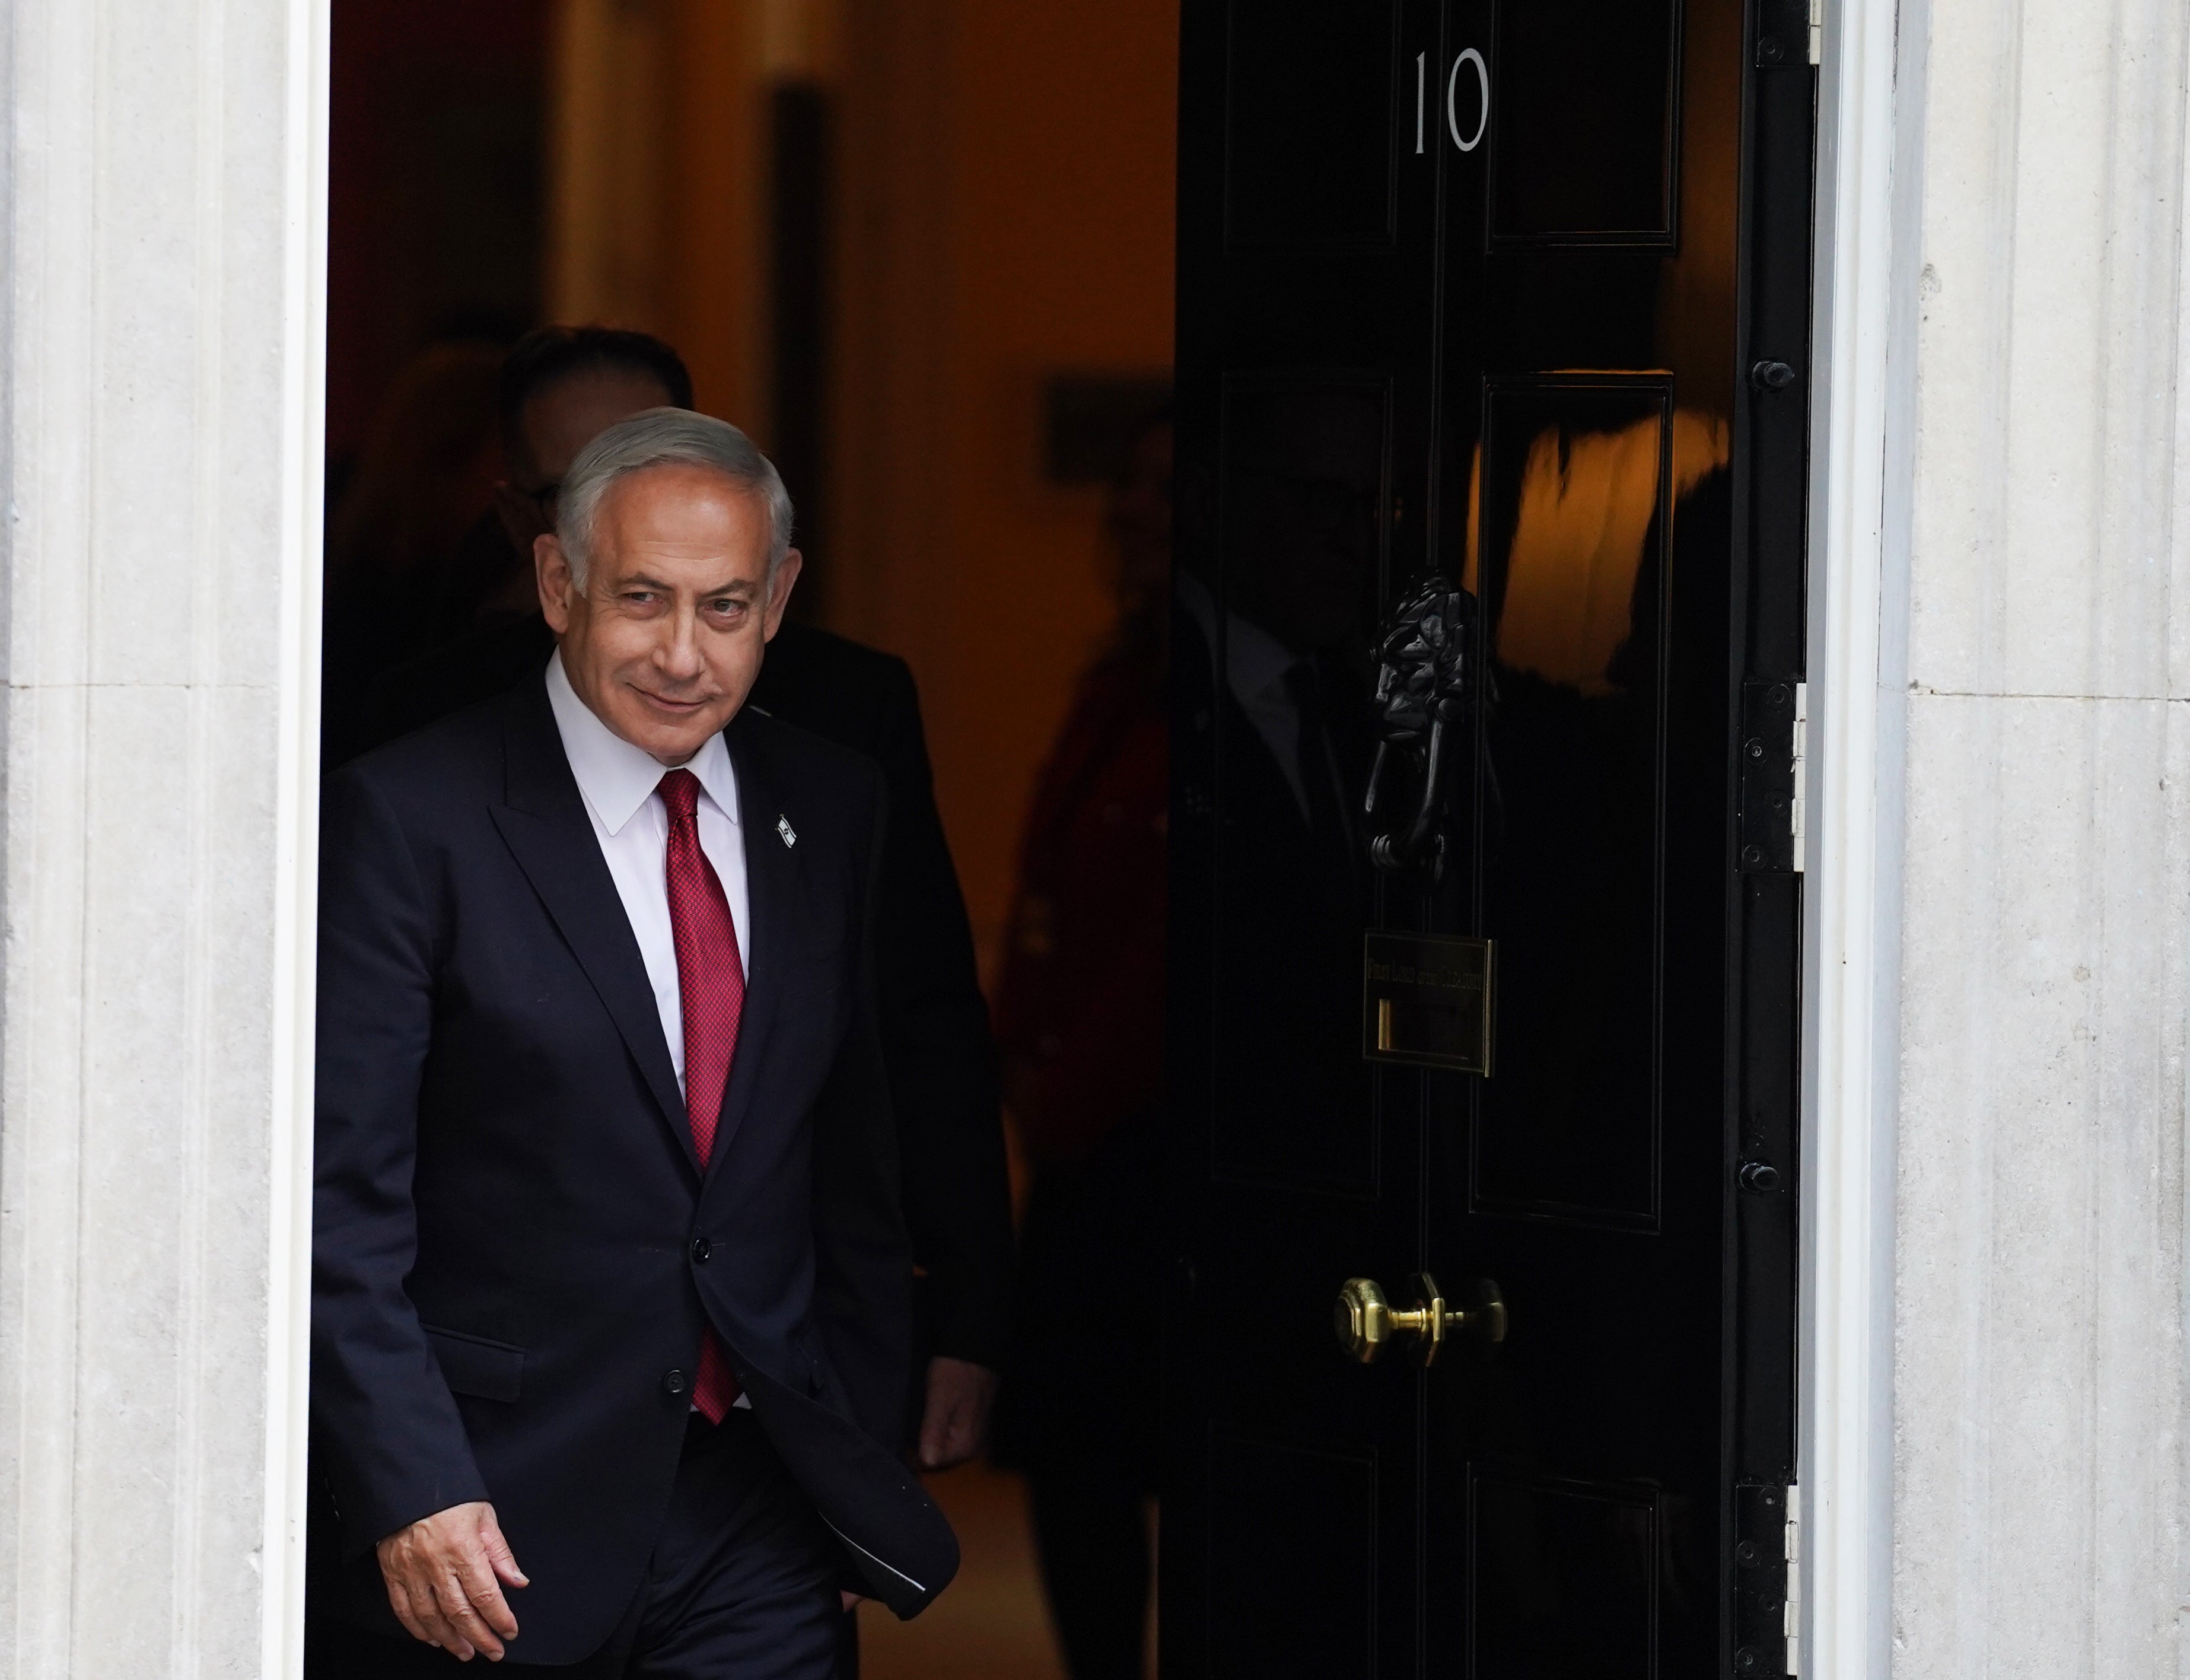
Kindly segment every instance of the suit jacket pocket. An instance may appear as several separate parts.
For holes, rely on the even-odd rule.
[[[519,1397],[526,1351],[520,1348],[454,1331],[422,1325],[452,1393],[502,1402],[515,1402]]]

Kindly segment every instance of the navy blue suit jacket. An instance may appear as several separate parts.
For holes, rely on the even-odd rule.
[[[751,911],[750,985],[712,1161],[701,1173],[644,965],[563,752],[542,681],[536,679],[347,766],[326,787],[320,938],[312,1386],[315,1457],[332,1507],[315,1541],[320,1603],[338,1615],[394,1631],[372,1548],[379,1537],[453,1503],[489,1499],[531,1586],[513,1595],[519,1663],[570,1663],[604,1640],[639,1586],[678,1464],[704,1325],[713,1324],[770,1439],[846,1549],[848,1581],[910,1615],[942,1588],[957,1565],[950,1530],[896,1454],[907,1371],[911,1263],[899,1202],[897,1149],[875,1021],[871,915],[884,795],[872,763],[746,707],[725,732],[739,786]]]

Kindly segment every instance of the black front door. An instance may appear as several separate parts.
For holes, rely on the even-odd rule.
[[[1163,1660],[1174,1676],[1662,1677],[1783,1673],[1784,1525],[1793,1440],[1801,616],[1813,82],[1801,0],[1187,0],[1182,66],[1178,615],[1175,631],[1172,1235],[1179,1265],[1168,1334]]]

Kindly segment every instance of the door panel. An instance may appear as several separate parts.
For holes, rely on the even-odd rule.
[[[1336,1354],[1329,1317],[1336,1281],[1359,1265],[1404,1268],[1419,1246],[1419,1093],[1360,1058],[1360,941],[1382,892],[1361,850],[1361,663],[1391,579],[1426,564],[1438,207],[1430,179],[1412,169],[1413,56],[1435,52],[1432,11],[1418,3],[1202,1],[1183,11],[1181,264],[1201,330],[1183,332],[1178,390],[1178,607],[1173,632],[1172,1082],[1186,1119],[1172,1131],[1168,1169],[1178,1269],[1167,1342],[1161,1611],[1166,1669],[1257,1679],[1410,1674],[1417,1660],[1418,1399],[1407,1382],[1368,1382]]]
[[[1274,8],[1257,0],[1232,0],[1226,99],[1227,176],[1225,222],[1230,248],[1388,246],[1393,237],[1394,125],[1392,119],[1399,8],[1395,0],[1298,0]]]
[[[1743,846],[1740,753],[1790,752],[1801,589],[1800,425],[1743,375],[1765,353],[1800,369],[1807,261],[1809,71],[1756,67],[1742,0],[1186,0],[1181,69],[1178,599],[1174,635],[1172,1234],[1179,1269],[1167,1327],[1163,1661],[1173,1674],[1648,1677],[1778,1672],[1776,1575],[1733,1565],[1735,1513],[1760,1523],[1790,1473],[1798,880]],[[1490,971],[1491,1072],[1450,1053],[1404,1065],[1379,1031],[1471,1018],[1428,996],[1380,1016],[1364,962],[1377,934],[1381,985]],[[1426,631],[1385,642],[1392,612],[1427,577],[1462,591],[1433,707],[1377,708],[1379,682],[1427,681]],[[1348,1334],[1374,1320],[1382,1354],[1351,1359],[1330,1332],[1340,1283],[1372,1279],[1399,1310],[1443,1297],[1410,1320],[1352,1296]],[[1421,799],[1440,838],[1419,862],[1371,850]]]
[[[1597,0],[1500,0],[1491,27],[1497,85],[1492,107],[1490,242],[1495,249],[1534,244],[1670,247],[1676,241],[1682,5],[1678,0],[1631,0],[1612,6]]]
[[[1501,982],[1495,1075],[1464,1083],[1469,1144],[1438,1145],[1426,1186],[1426,1268],[1454,1290],[1476,1276],[1497,1280],[1511,1318],[1505,1342],[1436,1367],[1426,1386],[1428,1502],[1472,1523],[1427,1525],[1426,1576],[1466,1575],[1476,1596],[1466,1632],[1427,1620],[1424,1660],[1433,1673],[1667,1677],[1732,1672],[1725,1643],[1728,1397],[1740,1378],[1724,1332],[1729,1215],[1728,1011],[1740,996],[1728,961],[1738,937],[1730,792],[1740,660],[1730,489],[1736,385],[1742,10],[1733,0],[1628,7],[1498,3],[1453,9],[1460,32],[1490,31],[1497,121],[1480,184],[1455,170],[1450,197],[1447,320],[1465,317],[1444,364],[1449,403],[1476,422],[1467,468],[1472,535],[1461,570],[1481,595],[1485,696],[1477,709],[1469,879],[1434,895],[1433,923],[1496,939]],[[1521,1568],[1542,1534],[1560,1534],[1556,1574]],[[1517,219],[1506,184],[1518,173],[1538,182],[1529,219]]]
[[[1474,1568],[1470,1592],[1472,1671],[1482,1680],[1532,1680],[1546,1674],[1625,1675],[1652,1672],[1663,1538],[1655,1490],[1478,1472],[1471,1474],[1468,1510]]]
[[[1654,1229],[1659,1224],[1659,1023],[1663,601],[1673,409],[1670,381],[1647,375],[1619,382],[1501,378],[1486,389],[1482,476],[1483,562],[1462,571],[1483,603],[1486,658],[1496,693],[1483,708],[1479,775],[1481,927],[1501,951],[1497,1075],[1481,1085],[1470,1200],[1475,1210]]]
[[[1219,1435],[1211,1439],[1210,1457],[1211,1535],[1209,1589],[1212,1620],[1231,1633],[1212,1649],[1211,1673],[1227,1680],[1261,1680],[1270,1675],[1347,1675],[1372,1673],[1376,1666],[1377,1475],[1374,1452],[1315,1448]],[[1295,1520],[1302,1507],[1316,1510],[1321,1519],[1310,1529]]]

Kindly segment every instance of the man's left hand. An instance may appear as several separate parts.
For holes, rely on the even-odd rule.
[[[984,1366],[948,1356],[936,1356],[928,1365],[923,1419],[918,1441],[918,1463],[924,1471],[939,1471],[961,1465],[980,1453],[985,1443],[989,1416],[999,1381],[996,1373]]]

